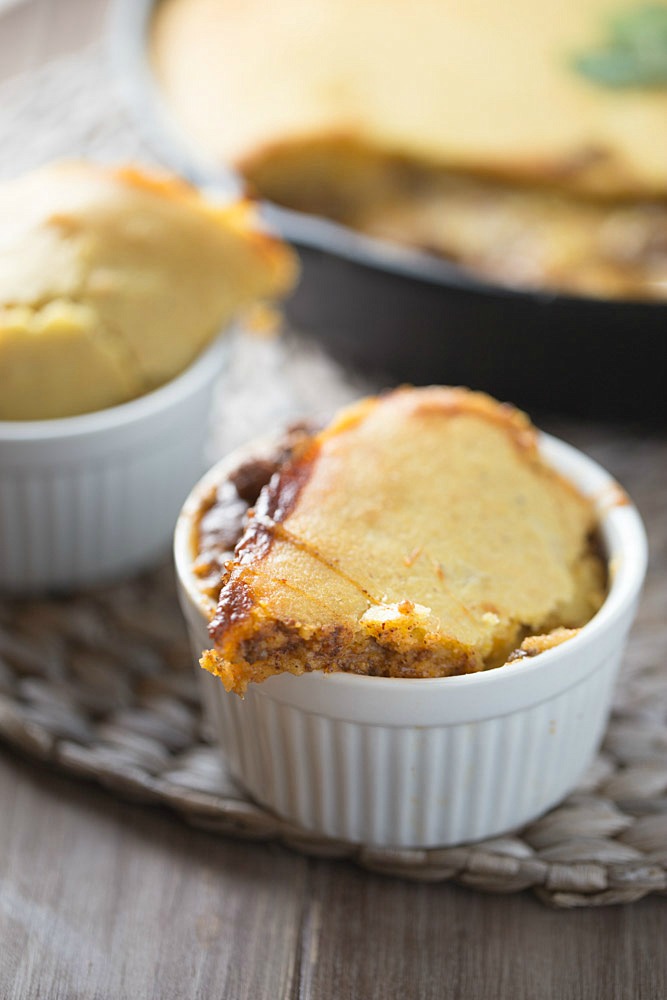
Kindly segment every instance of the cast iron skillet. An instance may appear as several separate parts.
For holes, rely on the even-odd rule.
[[[262,210],[267,222],[298,248],[302,259],[302,280],[287,307],[288,318],[298,328],[315,335],[337,359],[394,382],[463,384],[482,389],[536,413],[559,413],[667,425],[667,304],[610,300],[510,289],[480,280],[464,270],[432,256],[371,239],[329,221],[266,204]],[[111,10],[110,37],[114,71],[134,118],[158,155],[171,167],[199,185],[231,193],[242,190],[241,182],[230,170],[208,164],[190,148],[169,119],[148,64],[146,38],[155,0],[115,0]]]

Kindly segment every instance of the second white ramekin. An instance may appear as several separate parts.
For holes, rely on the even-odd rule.
[[[176,517],[193,480],[202,472],[213,390],[228,351],[224,338],[217,339],[182,374],[155,391],[124,404],[101,411],[60,419],[32,421],[0,421],[0,590],[13,593],[27,593],[50,589],[67,589],[114,579],[148,567],[167,552]]]
[[[202,671],[204,698],[216,721],[220,744],[230,769],[255,799],[310,832],[350,841],[385,847],[435,847],[484,839],[523,825],[557,803],[575,786],[601,741],[611,704],[612,691],[645,574],[647,555],[646,538],[640,516],[604,469],[573,448],[545,435],[540,439],[543,457],[596,502],[612,580],[604,606],[576,637],[532,659],[519,660],[487,672],[447,678],[413,680],[370,677],[341,673],[278,676],[249,688],[244,700],[226,692],[221,682]],[[203,494],[244,456],[239,451],[214,468],[192,492],[177,523],[175,553],[182,602],[196,659],[210,643],[206,628],[212,609],[200,592],[191,569],[193,521]]]

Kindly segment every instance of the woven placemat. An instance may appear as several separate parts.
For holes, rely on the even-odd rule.
[[[506,893],[531,888],[545,901],[564,908],[634,901],[649,893],[667,890],[667,726],[622,710],[613,720],[603,750],[577,791],[559,807],[517,834],[468,846],[433,850],[390,850],[353,846],[304,834],[251,801],[227,774],[218,750],[207,743],[202,730],[198,685],[176,599],[171,563],[133,581],[67,598],[0,601],[0,736],[18,750],[76,776],[94,780],[116,794],[138,802],[167,805],[192,824],[218,833],[251,839],[277,839],[302,852],[322,857],[350,859],[374,871],[425,881],[452,880],[480,890]],[[647,672],[641,679],[641,699],[664,698],[664,671]]]
[[[646,590],[618,688],[616,706],[602,750],[575,793],[540,820],[513,835],[463,847],[432,850],[381,850],[318,839],[289,826],[251,801],[233,781],[202,730],[198,685],[176,599],[171,562],[138,579],[71,597],[34,600],[0,599],[0,739],[31,757],[107,787],[111,792],[143,803],[166,805],[194,825],[222,834],[251,839],[276,839],[300,851],[323,857],[346,858],[375,871],[423,881],[454,881],[479,890],[508,893],[532,888],[541,899],[559,908],[631,902],[651,893],[667,893],[667,518],[667,439],[625,430],[571,424],[550,427],[611,469],[635,497],[647,523],[653,558]],[[97,46],[0,87],[0,176],[10,176],[54,156],[84,154],[106,159],[150,159],[113,92]],[[231,344],[230,361],[218,399],[210,460],[251,437],[270,431],[301,415],[328,412],[372,386],[343,372],[312,343],[289,335],[265,342],[237,335]]]

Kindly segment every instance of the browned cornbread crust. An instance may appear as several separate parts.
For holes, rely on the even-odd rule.
[[[590,541],[596,526],[592,505],[540,459],[535,430],[524,415],[479,393],[434,387],[427,389],[405,389],[349,407],[327,430],[303,440],[261,493],[226,572],[210,630],[215,646],[202,656],[202,666],[221,678],[227,688],[242,693],[249,683],[283,671],[340,670],[393,677],[431,677],[470,672],[502,664],[527,635],[538,635],[556,628],[578,628],[595,613],[604,596],[604,568]]]
[[[580,295],[665,301],[667,297],[667,88],[601,85],[575,69],[574,54],[594,50],[615,11],[639,26],[649,0],[514,0],[513,4],[424,0],[410,5],[403,0],[272,0],[164,0],[156,6],[150,34],[151,60],[166,101],[185,133],[215,162],[233,165],[261,196],[291,209],[334,219],[372,237],[422,249],[458,263],[479,277],[514,287],[556,290]]]
[[[510,287],[543,288],[597,297],[664,300],[667,295],[667,198],[663,197],[592,198],[564,189],[557,174],[537,184],[479,170],[463,172],[429,165],[373,149],[336,136],[264,148],[242,166],[244,174],[262,196],[292,209],[333,219],[370,236],[431,253],[466,267],[478,276]]]

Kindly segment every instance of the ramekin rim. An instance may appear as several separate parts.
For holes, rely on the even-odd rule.
[[[337,687],[352,686],[359,691],[396,689],[397,681],[403,689],[416,686],[426,690],[459,689],[508,681],[517,675],[527,676],[548,669],[594,643],[597,637],[634,602],[641,590],[648,562],[648,543],[642,519],[635,505],[611,474],[592,458],[568,443],[545,432],[539,432],[540,448],[556,470],[594,500],[598,509],[600,530],[608,542],[610,535],[616,534],[617,550],[607,559],[611,580],[609,590],[600,609],[572,638],[533,657],[520,658],[495,669],[445,677],[425,678],[401,678],[372,676],[343,671],[315,672],[304,677],[322,676]],[[212,466],[193,487],[181,510],[174,533],[174,559],[178,577],[189,601],[205,621],[208,613],[205,599],[191,571],[191,557],[187,551],[192,539],[192,521],[202,494],[215,482],[221,468],[231,463],[236,455],[257,446],[265,438],[250,441],[226,455]],[[578,479],[561,466],[561,460],[585,470],[599,486],[595,492],[584,490]],[[610,496],[618,490],[618,498],[605,504],[604,491]],[[555,453],[559,458],[555,464],[550,461]]]
[[[81,437],[101,431],[123,427],[168,408],[186,398],[209,373],[212,365],[219,367],[228,353],[230,328],[226,327],[219,332],[215,338],[200,351],[188,366],[171,379],[156,388],[123,403],[82,414],[58,418],[34,420],[0,420],[0,443],[34,442]]]

